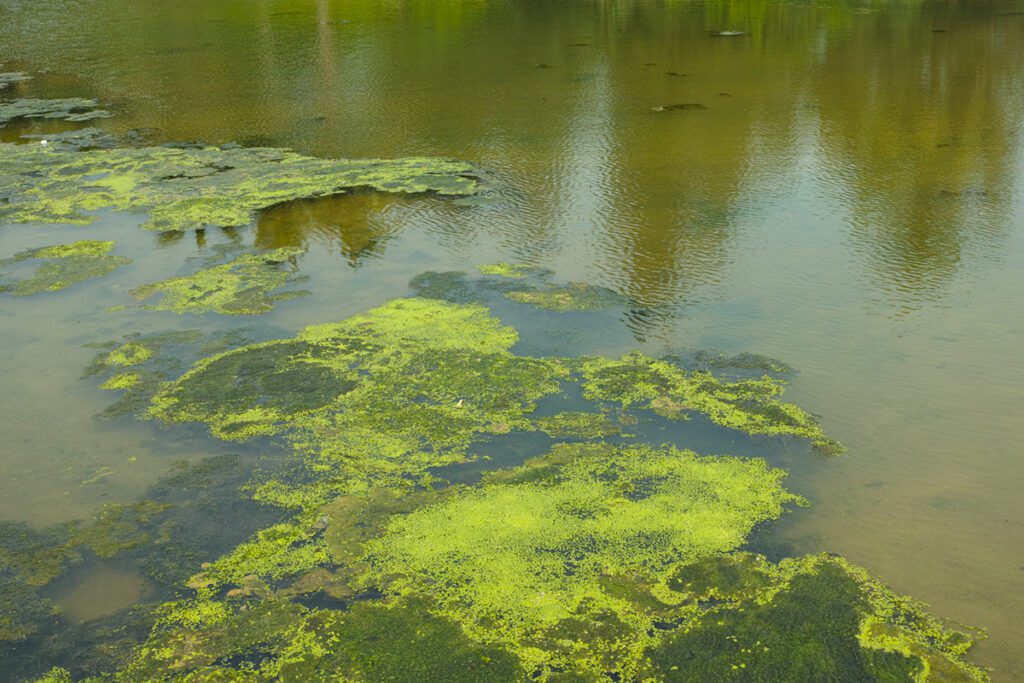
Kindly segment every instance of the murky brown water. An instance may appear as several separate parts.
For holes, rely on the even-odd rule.
[[[237,239],[264,247],[302,245],[310,249],[299,265],[315,296],[282,305],[266,316],[242,322],[262,337],[289,334],[308,323],[336,320],[405,293],[414,274],[506,259],[549,267],[561,278],[607,285],[634,298],[639,312],[620,321],[629,334],[594,329],[592,350],[703,348],[767,353],[800,368],[791,399],[822,415],[827,429],[851,448],[844,459],[795,467],[790,485],[814,501],[812,510],[789,517],[782,530],[798,552],[831,549],[868,568],[894,587],[930,603],[935,613],[991,630],[977,654],[999,680],[1017,680],[1024,669],[1024,451],[1024,154],[1024,3],[878,3],[684,2],[220,1],[0,0],[0,64],[44,75],[12,89],[27,96],[98,96],[118,115],[97,124],[110,130],[151,129],[151,138],[286,146],[319,156],[447,155],[477,162],[490,173],[496,197],[483,205],[462,208],[440,200],[360,194],[272,209]],[[186,272],[183,259],[230,235],[165,239],[136,230],[136,219],[110,216],[73,232],[76,239],[115,239],[136,262],[120,274],[46,299],[0,299],[1,455],[0,517],[43,525],[88,515],[106,501],[134,499],[180,457],[195,460],[225,449],[200,433],[92,418],[111,398],[78,376],[96,352],[82,345],[135,332],[239,327],[239,321],[151,312],[127,326],[101,314],[109,299],[144,281]],[[106,568],[66,601],[83,618],[104,612],[112,585],[139,596],[138,582]],[[68,228],[0,229],[0,256],[64,238]],[[35,123],[2,129],[4,139],[60,126]],[[745,31],[741,37],[712,37],[719,30]]]

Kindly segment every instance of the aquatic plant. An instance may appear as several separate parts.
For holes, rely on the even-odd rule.
[[[670,419],[685,419],[692,413],[701,413],[716,424],[753,434],[788,435],[810,439],[815,448],[824,453],[834,454],[842,451],[842,446],[825,435],[817,419],[796,405],[779,400],[785,386],[781,381],[767,376],[757,379],[725,381],[705,371],[688,371],[674,363],[633,352],[619,359],[595,358],[581,360],[584,396],[588,399],[616,403],[625,408],[638,405]]]
[[[630,602],[605,591],[601,577],[629,576],[635,581],[656,583],[677,563],[738,548],[756,523],[779,517],[787,503],[799,500],[781,488],[782,471],[769,469],[762,460],[701,457],[679,449],[576,444],[557,446],[551,457],[538,459],[438,505],[426,507],[391,521],[383,535],[364,544],[369,577],[385,584],[389,593],[430,595],[436,601],[438,613],[458,621],[473,639],[513,649],[530,668],[571,665],[597,673],[608,671],[631,672],[636,664],[638,646],[653,620]]]
[[[571,438],[590,439],[601,439],[620,434],[622,429],[604,413],[564,412],[551,416],[536,418],[533,422],[539,430],[554,438],[561,439]]]
[[[166,422],[204,422],[219,439],[279,436],[296,457],[279,461],[275,472],[255,471],[246,494],[285,509],[227,552],[198,566],[200,552],[177,564],[162,556],[181,546],[167,509],[112,510],[109,522],[101,515],[87,533],[74,527],[75,547],[153,557],[152,569],[166,578],[196,569],[183,585],[192,591],[160,606],[150,635],[114,677],[119,681],[227,680],[563,681],[782,680],[986,680],[986,673],[964,659],[975,635],[950,629],[917,603],[894,594],[863,570],[830,555],[799,557],[776,564],[742,549],[753,529],[803,500],[782,488],[783,472],[758,459],[701,456],[679,448],[610,444],[639,409],[674,420],[702,413],[714,424],[755,434],[780,434],[827,441],[815,419],[780,398],[784,384],[770,377],[733,381],[634,352],[621,358],[540,358],[512,354],[517,334],[479,305],[404,298],[337,323],[309,326],[294,337],[215,352],[158,389],[147,415]],[[434,476],[439,467],[487,457],[489,443],[537,430],[559,440],[547,454],[483,474],[479,483],[450,485]],[[183,510],[209,479],[203,465],[169,477],[153,501],[157,506],[180,500]],[[154,359],[124,344],[109,347],[96,366],[103,372],[143,372]],[[537,417],[537,403],[578,383],[587,408]],[[161,535],[161,553],[133,542],[157,529]],[[238,459],[210,462],[212,482]],[[151,510],[164,521],[133,524]]]
[[[507,292],[505,296],[514,301],[558,312],[599,310],[627,304],[627,299],[613,290],[583,283],[569,283],[562,285],[550,284],[538,287]]]
[[[478,188],[471,165],[437,158],[414,158],[391,160],[330,160],[303,156],[287,150],[267,148],[213,148],[147,147],[86,151],[72,151],[39,145],[5,145],[0,146],[0,223],[40,222],[86,224],[94,219],[88,212],[107,209],[149,213],[144,228],[162,231],[181,231],[211,226],[235,226],[250,223],[255,211],[294,199],[339,194],[350,188],[367,187],[386,192],[422,193],[431,192],[447,195],[470,195]]]
[[[397,300],[339,323],[307,327],[295,338],[251,345],[203,360],[155,396],[149,415],[168,422],[205,422],[218,437],[237,441],[259,435],[284,434],[302,456],[314,480],[321,482],[328,471],[343,491],[347,485],[363,486],[375,478],[398,480],[423,474],[429,468],[464,460],[469,443],[478,436],[531,428],[526,415],[533,410],[537,399],[560,390],[559,380],[569,373],[558,360],[515,356],[508,351],[518,335],[489,315],[486,308],[424,299]]]
[[[8,291],[16,296],[25,296],[45,291],[59,291],[83,281],[103,276],[132,261],[126,257],[110,255],[116,243],[110,241],[85,240],[72,243],[42,247],[21,252],[12,257],[0,260],[0,266],[9,265],[31,259],[43,260],[31,276],[0,286],[0,291]]]
[[[537,272],[535,268],[519,264],[512,264],[505,262],[498,262],[500,263],[480,265],[476,267],[480,274],[504,277],[515,279],[521,279]]]
[[[788,559],[775,566],[758,555],[740,554],[711,558],[681,570],[670,587],[706,605],[686,628],[676,629],[648,650],[642,676],[665,681],[748,680],[987,681],[987,672],[963,659],[973,638],[952,629],[928,614],[920,603],[895,594],[864,570],[834,555],[824,554]]]
[[[294,265],[290,268],[282,267],[304,252],[300,249],[286,247],[264,252],[244,254],[224,264],[210,265],[188,276],[172,278],[138,287],[131,292],[137,299],[144,300],[156,295],[163,296],[158,303],[147,305],[148,309],[172,311],[178,313],[201,313],[211,311],[227,315],[253,315],[270,311],[277,302],[308,294],[309,292],[294,291],[270,294],[294,278]]]
[[[54,99],[26,99],[0,100],[0,127],[15,119],[26,118],[62,119],[72,122],[82,122],[112,116],[111,112],[101,109],[97,100],[78,98]],[[7,85],[1,82],[0,85]]]
[[[694,359],[699,363],[709,367],[722,369],[759,371],[772,374],[787,375],[795,372],[791,366],[783,362],[765,355],[747,352],[731,355],[705,350],[697,353]]]

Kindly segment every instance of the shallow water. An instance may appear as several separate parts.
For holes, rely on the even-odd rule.
[[[557,278],[612,287],[637,304],[622,317],[589,319],[585,332],[523,336],[526,353],[615,353],[638,346],[652,352],[706,348],[769,354],[800,369],[788,396],[822,417],[826,429],[850,448],[847,457],[824,462],[784,455],[792,489],[812,499],[813,508],[788,516],[777,530],[796,552],[837,551],[949,619],[990,629],[976,656],[1000,680],[1015,680],[1024,666],[1024,529],[1021,388],[1024,384],[1024,154],[1024,3],[945,3],[625,2],[621,3],[280,1],[158,2],[0,0],[0,65],[41,75],[3,94],[98,97],[118,115],[92,124],[116,132],[145,128],[152,142],[196,140],[291,147],[315,156],[443,155],[473,161],[487,171],[490,190],[480,202],[357,194],[273,208],[249,228],[172,238],[139,231],[140,218],[107,213],[91,226],[0,229],[0,256],[67,239],[111,239],[135,262],[112,276],[33,298],[0,297],[2,395],[0,517],[42,526],[89,515],[106,502],[135,500],[177,460],[243,450],[186,428],[92,419],[112,398],[80,374],[97,352],[85,344],[176,329],[227,330],[243,327],[254,340],[290,335],[307,324],[340,319],[407,293],[412,275],[505,260],[552,268]],[[305,246],[299,267],[313,296],[284,303],[260,317],[180,316],[165,312],[104,313],[139,284],[192,271],[188,258],[231,240],[262,247]],[[141,584],[109,567],[67,594],[66,608],[84,618],[105,613],[113,586],[137,597]],[[34,122],[0,129],[3,139],[67,129],[67,124]],[[714,37],[719,30],[745,31],[740,37]]]

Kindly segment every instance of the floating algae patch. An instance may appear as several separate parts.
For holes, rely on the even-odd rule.
[[[205,267],[191,275],[160,281],[137,288],[131,292],[137,299],[144,300],[157,295],[162,297],[158,303],[147,305],[148,309],[172,311],[178,313],[194,313],[215,312],[227,315],[253,315],[270,311],[276,303],[310,293],[299,291],[272,293],[294,279],[295,266],[294,258],[304,252],[297,248],[286,247],[269,251],[241,255],[227,263]]]
[[[12,120],[30,118],[61,119],[71,122],[81,122],[113,116],[110,112],[102,109],[96,100],[79,98],[53,99],[36,99],[25,98],[12,100],[0,100],[0,125],[4,125]],[[5,148],[4,155],[9,152]]]
[[[757,379],[725,381],[705,371],[688,371],[676,363],[633,352],[619,359],[593,358],[581,360],[584,396],[588,399],[619,404],[626,409],[634,406],[647,408],[668,419],[686,419],[690,413],[702,413],[716,424],[756,435],[788,435],[810,439],[816,450],[830,454],[841,452],[842,446],[825,435],[817,419],[796,405],[778,400],[784,389],[782,381],[767,376]]]
[[[442,299],[458,303],[485,301],[498,294],[518,303],[522,303],[557,312],[606,310],[626,306],[630,303],[629,299],[607,288],[581,283],[551,283],[552,272],[543,268],[503,263],[481,265],[476,268],[485,277],[472,279],[460,272],[425,272],[410,280],[410,287],[420,296]]]
[[[560,285],[552,284],[516,291],[509,291],[504,296],[519,303],[529,304],[545,309],[558,312],[602,310],[628,304],[627,298],[607,288],[581,283],[570,283]]]
[[[580,439],[603,439],[621,434],[621,428],[605,413],[564,412],[549,416],[535,419],[534,423],[539,430],[554,438],[561,439],[575,438]]]
[[[66,244],[49,246],[21,252],[10,258],[0,260],[0,267],[32,259],[44,261],[31,275],[0,286],[0,291],[7,291],[16,296],[25,296],[46,291],[58,291],[87,280],[104,276],[122,266],[132,262],[128,258],[109,254],[116,244],[111,241],[85,240]]]
[[[427,469],[465,460],[467,446],[478,436],[531,428],[528,417],[540,397],[560,391],[560,380],[569,374],[560,361],[516,356],[507,351],[517,339],[516,332],[489,315],[485,308],[423,299],[397,300],[339,323],[310,326],[293,339],[263,342],[207,358],[163,389],[154,399],[149,414],[167,422],[205,422],[219,438],[237,440],[259,435],[283,434],[303,456],[311,474],[322,483],[326,471],[341,487],[378,478],[393,480],[422,475]]]
[[[148,639],[116,674],[116,680],[535,680],[546,681],[795,680],[985,680],[985,673],[963,659],[973,635],[950,630],[912,601],[895,595],[863,571],[833,556],[814,556],[775,563],[742,549],[755,525],[775,519],[801,499],[782,488],[783,472],[758,459],[701,456],[679,448],[608,444],[635,410],[650,410],[673,419],[703,413],[716,424],[754,434],[784,434],[819,441],[827,439],[811,416],[781,400],[783,382],[769,377],[734,382],[637,353],[618,358],[533,358],[510,353],[518,335],[479,305],[404,298],[337,323],[310,326],[294,337],[217,352],[161,386],[147,412],[164,422],[204,422],[219,439],[279,436],[295,453],[273,472],[255,471],[243,494],[285,508],[219,557],[168,564],[164,580],[176,575],[192,593],[162,605]],[[515,444],[537,430],[567,441],[519,466],[487,472],[477,484],[445,485],[431,476],[433,468],[467,461],[499,439]],[[537,417],[537,401],[572,389],[574,383],[593,404],[580,411]],[[150,522],[142,531],[173,552],[189,527]],[[165,482],[183,507],[205,477],[198,469],[185,480]],[[152,358],[139,365],[100,366],[113,375],[145,370]],[[151,542],[121,551],[133,556],[159,555]],[[156,504],[171,501],[153,491]]]
[[[89,347],[103,349],[83,371],[83,378],[105,377],[99,388],[106,390],[124,392],[120,398],[101,412],[99,416],[108,418],[142,414],[148,409],[151,399],[162,387],[168,378],[178,375],[188,363],[188,358],[214,351],[221,351],[245,344],[248,340],[245,334],[237,330],[214,333],[206,336],[198,330],[180,330],[143,336],[136,334],[126,336],[127,341],[114,341],[90,344]]]
[[[358,603],[347,611],[308,609],[278,598],[250,604],[247,609],[232,612],[218,609],[218,603],[198,601],[168,605],[150,640],[139,652],[139,657],[117,675],[120,681],[189,680],[266,680],[291,681],[337,680],[366,682],[389,681],[399,683],[476,681],[502,683],[524,679],[516,657],[502,650],[473,642],[453,622],[429,613],[424,602],[412,600],[386,604]]]
[[[710,351],[701,351],[695,354],[694,360],[708,367],[727,370],[742,370],[767,373],[779,375],[789,375],[795,372],[791,366],[779,360],[760,354],[746,352],[733,355],[727,355]]]
[[[493,264],[478,265],[477,269],[481,274],[486,275],[497,276],[515,279],[521,279],[539,273],[538,269],[532,267],[519,264],[512,264],[505,262],[501,262]]]
[[[712,680],[777,681],[841,680],[846,681],[987,681],[987,673],[963,659],[973,640],[968,634],[953,630],[925,612],[921,604],[892,592],[862,569],[827,553],[786,560],[776,566],[756,555],[740,554],[715,558],[681,569],[691,580],[669,584],[693,600],[714,600],[685,626],[666,635],[648,650],[642,675],[650,680],[699,682]]]
[[[573,665],[595,671],[630,672],[637,665],[638,647],[653,624],[652,617],[629,601],[605,592],[601,577],[628,575],[638,580],[657,582],[675,563],[731,550],[741,545],[755,524],[779,517],[788,503],[799,500],[781,488],[782,471],[769,469],[762,460],[694,456],[692,452],[644,447],[616,448],[604,445],[562,445],[553,456],[565,464],[549,469],[544,459],[526,464],[522,471],[466,492],[441,505],[431,506],[392,521],[382,536],[365,544],[371,576],[387,580],[389,592],[430,594],[438,603],[438,612],[458,621],[476,639],[512,648],[532,667]]]
[[[472,194],[478,188],[470,164],[438,158],[412,158],[392,160],[318,159],[274,148],[148,147],[82,151],[52,149],[45,145],[0,145],[0,223],[40,222],[86,224],[94,219],[88,212],[107,209],[149,213],[144,228],[159,231],[181,231],[212,226],[236,226],[250,223],[256,211],[292,200],[338,194],[350,188],[367,187],[386,192],[425,193],[460,196]]]

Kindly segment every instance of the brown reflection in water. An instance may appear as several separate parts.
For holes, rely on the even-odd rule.
[[[397,205],[406,204],[417,200],[371,191],[357,191],[327,197],[289,202],[271,208],[262,213],[257,222],[254,243],[256,247],[263,249],[286,247],[308,248],[310,242],[317,242],[341,254],[350,266],[355,267],[364,259],[381,255],[389,239],[396,233],[400,226],[386,218],[387,212]]]
[[[918,307],[921,301],[941,297],[949,281],[959,272],[967,249],[974,246],[991,258],[1011,224],[1017,134],[1022,124],[1022,69],[1024,65],[1024,22],[1008,22],[976,8],[955,4],[905,15],[880,13],[862,22],[831,45],[813,79],[814,97],[820,111],[822,150],[836,176],[832,179],[850,212],[852,238],[871,273],[893,303],[903,309]],[[952,27],[951,32],[932,33],[932,26]]]

